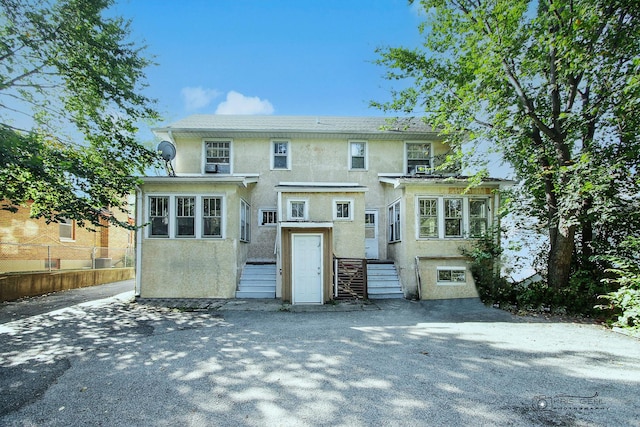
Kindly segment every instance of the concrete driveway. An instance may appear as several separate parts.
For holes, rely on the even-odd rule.
[[[472,301],[413,302],[395,299],[364,306],[354,304],[301,310],[277,303],[239,301],[196,311],[169,309],[131,302],[131,293],[0,324],[0,426],[173,426],[236,425],[257,426],[484,425],[639,426],[640,341],[593,325],[551,322],[515,317]]]

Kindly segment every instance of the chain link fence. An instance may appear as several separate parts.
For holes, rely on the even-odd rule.
[[[121,267],[135,267],[135,254],[134,247],[118,248],[32,244],[0,243],[0,273],[34,272],[104,268]]]

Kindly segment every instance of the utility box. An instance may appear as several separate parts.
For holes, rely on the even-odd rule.
[[[112,258],[96,258],[95,261],[95,268],[98,269],[111,268],[112,266]]]

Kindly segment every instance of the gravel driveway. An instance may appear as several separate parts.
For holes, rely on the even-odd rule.
[[[428,302],[392,300],[361,306],[357,304],[301,310],[280,304],[242,303],[201,311],[176,310],[131,302],[131,293],[0,324],[0,426],[167,426],[242,425],[253,426],[486,425],[639,426],[640,341],[593,325],[542,321],[531,318],[516,318],[499,310],[483,307],[477,300]]]

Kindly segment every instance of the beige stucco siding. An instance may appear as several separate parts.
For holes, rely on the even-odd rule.
[[[200,239],[196,240],[180,239],[145,239],[141,263],[142,270],[141,285],[141,298],[234,298],[236,289],[236,242],[230,239],[220,240]]]

